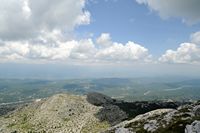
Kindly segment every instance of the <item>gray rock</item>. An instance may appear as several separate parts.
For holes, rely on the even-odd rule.
[[[128,129],[121,127],[123,128],[117,128],[115,132],[116,133],[134,133]]]
[[[193,108],[193,109],[195,116],[200,116],[200,105],[198,105]]]
[[[144,129],[148,131],[148,132],[152,132],[156,131],[159,125],[158,124],[156,120],[151,120],[146,124],[144,125]]]
[[[185,133],[200,133],[200,121],[194,121],[191,125],[187,125],[185,129]]]

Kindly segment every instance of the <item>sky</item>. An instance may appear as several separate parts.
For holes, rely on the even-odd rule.
[[[0,0],[0,77],[3,78],[71,78],[116,77],[135,77],[158,76],[176,76],[199,77],[200,73],[200,1],[196,0],[124,0],[61,0],[57,1],[53,0],[44,0],[40,1],[32,0]]]

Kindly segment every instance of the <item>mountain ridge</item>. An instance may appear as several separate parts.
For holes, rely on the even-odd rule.
[[[34,102],[21,105],[15,110],[1,116],[0,117],[0,133],[32,133],[39,132],[44,133],[48,132],[52,133],[56,132],[67,133],[96,133],[100,132],[105,133],[144,133],[153,132],[157,133],[159,132],[168,133],[169,131],[173,131],[173,133],[193,133],[192,131],[194,126],[199,124],[200,116],[200,102],[188,103],[182,103],[170,101],[171,102],[153,101],[149,101],[127,102],[121,100],[117,100],[109,97],[105,95],[98,93],[94,92],[92,93],[88,93],[87,96],[74,95],[65,93],[57,94],[47,98],[34,100]],[[197,128],[198,132],[200,130]],[[183,124],[180,126],[178,125]]]

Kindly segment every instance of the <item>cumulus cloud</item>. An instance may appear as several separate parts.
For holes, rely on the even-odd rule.
[[[55,46],[51,46],[40,44],[31,44],[28,42],[7,42],[2,46],[0,46],[0,52],[1,58],[8,59],[29,59],[29,60],[33,59],[37,59],[42,60],[40,59],[47,60],[65,60],[72,56],[72,58],[74,54],[79,54],[80,56],[78,57],[81,57],[81,55],[85,57],[89,54],[88,53],[86,50],[86,49],[92,47],[90,46],[94,44],[90,44],[91,42],[90,38],[89,40],[82,40],[78,41],[72,40],[74,41],[61,42],[57,42],[57,45]],[[14,54],[16,58],[11,58],[9,57],[13,57]],[[84,48],[83,46],[84,44]]]
[[[200,47],[195,44],[191,43],[182,43],[179,48],[175,51],[171,50],[167,50],[165,54],[163,55],[162,56],[159,60],[162,62],[175,63],[189,63],[191,64],[196,63],[200,63]]]
[[[135,0],[140,4],[144,4],[148,6],[151,10],[158,12],[158,13],[161,17],[165,19],[171,17],[175,17],[180,18],[185,22],[189,24],[194,24],[200,22],[200,13],[199,15],[200,9],[200,1],[198,0]]]
[[[41,35],[41,32],[51,32],[55,30],[59,30],[63,33],[71,32],[77,26],[91,23],[90,22],[90,12],[84,9],[85,5],[85,0],[61,0],[57,1],[53,0],[44,0],[40,1],[32,0],[0,0],[0,39],[3,40],[11,40],[11,41],[15,40],[32,39]]]
[[[159,58],[159,61],[163,62],[172,63],[180,63],[195,64],[199,64],[200,62],[200,32],[195,32],[197,33],[193,33],[190,37],[191,39],[191,43],[184,43],[180,44],[180,46],[176,49],[178,50],[167,50],[165,54],[161,55],[163,56]]]
[[[93,59],[93,57],[95,54],[97,50],[94,45],[93,41],[90,39],[86,39],[88,40],[83,40],[79,41],[77,45],[74,45],[74,46],[71,52],[70,57],[70,58],[75,59],[89,59],[87,60]]]
[[[95,56],[95,58],[110,61],[142,61],[146,62],[150,60],[151,59],[151,55],[149,55],[148,51],[149,50],[144,47],[131,41],[125,44],[122,44],[117,42],[113,42],[109,33],[103,33],[97,38],[96,42],[100,49],[97,52]]]
[[[200,32],[196,32],[194,33],[189,37],[191,38],[191,42],[195,43],[196,44],[200,45]]]
[[[75,40],[73,37],[71,38],[67,36],[74,32],[73,31],[77,26],[89,24],[91,15],[90,16],[90,12],[85,9],[86,0],[61,0],[57,1],[53,0],[43,0],[39,1],[33,0],[0,0],[0,60],[4,61],[63,61],[75,60],[82,61],[141,61],[145,62],[149,57],[148,50],[140,45],[132,42],[128,42],[127,44],[122,44],[115,42],[113,42],[109,33],[103,33],[94,41],[90,38]]]
[[[151,57],[148,52],[148,49],[145,48],[138,44],[129,41],[129,42],[124,45],[116,42],[111,45],[111,46],[101,50],[97,52],[96,57],[101,59],[108,60],[112,60],[121,61],[119,60],[126,61],[148,61]]]
[[[112,45],[112,41],[109,33],[102,33],[100,37],[98,37],[96,41],[99,46],[102,47],[108,47]]]
[[[150,61],[151,57],[148,52],[148,49],[147,49],[140,45],[132,42],[127,42],[129,43],[123,44],[119,43],[110,41],[110,45],[106,47],[98,47],[99,44],[95,44],[93,40],[89,38],[90,39],[84,39],[77,41],[78,40],[66,41],[60,41],[55,38],[56,42],[51,45],[50,44],[46,45],[44,45],[45,41],[46,40],[40,39],[44,41],[39,42],[21,41],[5,41],[4,44],[0,45],[0,59],[3,60],[9,60],[7,61],[14,60],[27,60],[31,61],[34,60],[57,61],[66,61],[70,60],[83,61],[90,61],[97,62],[95,61],[101,62],[99,61],[107,62],[126,61],[133,62],[137,61],[138,62],[145,62]],[[102,40],[101,45],[107,45],[102,43],[107,43],[107,41],[103,42]],[[106,34],[102,34],[97,40],[103,36]],[[110,40],[111,40],[110,34],[109,36]],[[58,33],[56,31],[55,34]]]

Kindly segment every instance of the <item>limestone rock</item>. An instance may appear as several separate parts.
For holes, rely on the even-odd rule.
[[[187,125],[185,129],[185,133],[200,133],[200,121],[194,121],[191,125]]]

